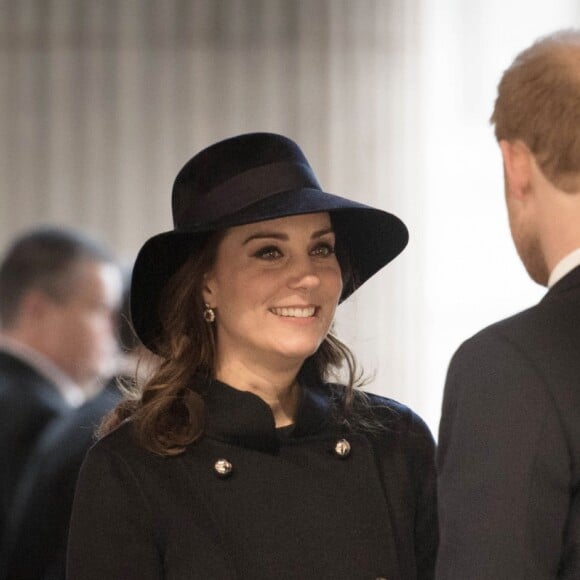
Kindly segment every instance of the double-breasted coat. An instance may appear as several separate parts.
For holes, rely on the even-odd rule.
[[[214,380],[204,397],[208,416],[205,435],[179,456],[161,457],[143,449],[133,440],[130,421],[93,446],[82,468],[75,501],[69,539],[68,576],[72,580],[95,580],[276,579],[414,580],[432,578],[437,542],[434,454],[434,442],[425,423],[406,407],[383,397],[369,396],[370,412],[382,429],[346,429],[334,416],[336,389],[329,385],[303,385],[303,394],[292,433],[276,429],[270,407],[258,397]]]

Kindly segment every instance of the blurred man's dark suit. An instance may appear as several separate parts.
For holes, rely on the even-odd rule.
[[[120,393],[112,381],[109,386],[93,399],[54,422],[45,430],[31,454],[22,475],[20,485],[7,521],[8,538],[0,555],[0,580],[64,580],[68,528],[77,477],[85,454],[95,440],[95,431],[103,417],[117,404]]]
[[[7,352],[0,350],[0,537],[4,535],[7,513],[13,502],[16,488],[26,462],[41,433],[52,420],[69,412],[70,408],[54,385],[25,362]]]
[[[439,442],[441,544],[437,572],[437,580],[513,580],[580,579],[580,265],[554,284],[539,305],[487,328],[464,343],[455,354],[448,372]]]

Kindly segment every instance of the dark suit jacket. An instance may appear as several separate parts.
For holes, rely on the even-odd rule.
[[[386,427],[374,436],[365,431],[347,432],[333,418],[331,386],[306,387],[292,436],[279,437],[270,409],[260,398],[215,381],[205,396],[209,419],[205,436],[179,456],[161,457],[140,448],[132,438],[131,423],[125,423],[90,450],[79,478],[70,530],[68,576],[75,580],[231,580],[373,580],[380,577],[395,580],[432,580],[437,539],[434,450],[433,440],[425,424],[405,406],[373,396],[374,412]],[[221,478],[213,467],[221,457],[234,465],[229,477]],[[348,439],[352,451],[343,457],[334,452],[338,439]]]
[[[21,360],[0,350],[0,540],[4,534],[7,514],[11,506],[21,473],[31,451],[43,430],[51,420],[68,412],[69,408],[64,399],[50,382]]]
[[[8,517],[6,540],[0,553],[0,580],[64,580],[68,529],[77,478],[83,460],[87,451],[95,441],[94,432],[104,415],[113,408],[120,397],[115,385],[110,385],[96,397],[79,408],[53,421],[44,431],[30,456],[25,468]]]
[[[554,286],[537,306],[483,330],[461,346],[450,364],[445,391],[440,429],[438,458],[441,541],[437,570],[438,580],[515,580],[580,579],[580,266]]]

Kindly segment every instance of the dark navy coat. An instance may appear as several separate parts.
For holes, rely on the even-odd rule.
[[[24,468],[31,452],[44,430],[50,422],[66,414],[71,409],[53,384],[25,362],[5,351],[0,351],[0,539],[0,552],[4,544],[7,521]]]
[[[577,580],[580,576],[580,267],[577,267],[553,286],[539,304],[510,318],[486,328],[463,344],[453,358],[448,373],[439,438],[441,545],[437,568],[437,580]]]
[[[83,405],[52,421],[44,430],[28,457],[7,518],[6,535],[0,551],[0,580],[64,580],[68,528],[77,478],[82,463],[87,451],[95,441],[95,430],[105,414],[115,406],[120,394],[115,384],[111,383],[95,397]]]
[[[372,413],[384,427],[376,432],[363,429],[347,430],[333,416],[334,389],[329,385],[303,387],[303,396],[292,435],[284,436],[276,429],[270,408],[258,397],[214,381],[206,396],[208,423],[205,436],[177,457],[160,457],[141,448],[133,441],[130,422],[124,424],[92,448],[81,471],[70,530],[68,568],[69,580],[159,580],[214,579],[373,580],[380,578],[407,580],[432,579],[437,542],[437,529],[433,438],[424,423],[412,411],[393,401],[371,395]]]

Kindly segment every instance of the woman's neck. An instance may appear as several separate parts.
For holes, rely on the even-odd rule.
[[[282,427],[293,423],[300,400],[301,390],[296,377],[299,369],[294,368],[274,371],[270,368],[251,367],[245,364],[230,364],[219,364],[216,373],[216,378],[236,389],[253,393],[259,397],[270,406],[274,417],[276,427]]]

